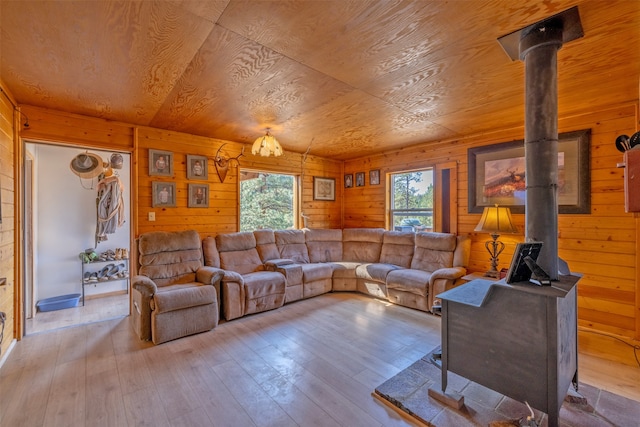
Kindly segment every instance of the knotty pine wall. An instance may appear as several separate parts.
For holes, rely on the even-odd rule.
[[[623,133],[632,134],[638,127],[637,104],[623,104],[593,113],[589,112],[559,118],[560,132],[591,128],[591,176],[592,206],[590,215],[561,215],[559,221],[559,255],[567,260],[573,270],[584,274],[579,286],[579,324],[582,331],[590,329],[630,339],[640,339],[638,248],[640,221],[636,215],[624,213],[623,170],[615,167],[623,158],[614,145],[615,137]],[[133,152],[132,199],[135,235],[152,230],[198,229],[203,235],[235,231],[237,226],[237,170],[232,167],[223,185],[219,182],[213,163],[209,161],[210,209],[186,208],[187,181],[185,167],[186,153],[213,157],[223,141],[149,128],[140,127],[22,105],[31,122],[30,129],[21,133],[22,138]],[[457,163],[457,225],[459,233],[470,234],[473,242],[470,267],[471,271],[485,271],[490,266],[484,243],[490,236],[472,232],[481,215],[467,213],[467,148],[523,138],[523,128],[499,130],[462,139],[415,146],[342,162],[308,156],[304,165],[302,209],[310,218],[309,226],[316,228],[363,227],[384,227],[386,214],[384,177],[386,173],[450,163]],[[148,213],[151,209],[151,179],[148,175],[148,148],[165,149],[174,153],[174,176],[178,191],[178,208],[156,209],[156,222],[148,222]],[[248,144],[240,160],[242,167],[300,174],[303,155],[287,152],[284,157],[264,159],[250,155]],[[608,352],[604,356],[630,363],[628,348],[609,338],[587,333],[580,333],[581,351]],[[336,202],[313,201],[313,175],[336,178]],[[366,187],[344,189],[343,173],[365,172]],[[516,242],[524,240],[524,234],[500,237],[508,245],[501,257],[501,268],[508,264]],[[370,186],[368,172],[372,169],[381,169],[381,185]],[[237,156],[243,144],[227,142],[223,150],[227,155]],[[514,215],[517,226],[524,232],[524,215]],[[7,190],[3,182],[3,197]]]
[[[639,216],[624,212],[623,170],[615,166],[624,159],[613,143],[619,134],[629,135],[638,130],[638,104],[615,105],[597,112],[587,112],[559,118],[559,132],[566,132],[591,128],[591,213],[582,215],[559,215],[559,255],[568,262],[572,271],[584,274],[578,287],[579,324],[583,330],[592,329],[636,340],[640,339],[640,305],[638,236],[640,228]],[[481,214],[467,214],[467,152],[468,148],[515,140],[524,139],[524,128],[515,128],[434,144],[426,144],[351,160],[344,164],[345,173],[365,172],[366,186],[345,189],[344,227],[366,226],[371,227],[384,227],[387,213],[385,185],[371,186],[368,181],[368,170],[380,168],[382,181],[387,173],[428,167],[443,163],[456,162],[458,179],[457,201],[458,205],[458,233],[471,235],[472,241],[470,271],[482,272],[490,268],[489,256],[483,243],[491,237],[473,232]],[[499,238],[508,246],[500,257],[500,268],[508,267],[516,243],[524,241],[525,223],[524,213],[513,217],[521,232],[517,235],[503,235]],[[596,335],[581,333],[581,342],[595,349],[603,345],[619,346],[620,352],[632,358],[629,348],[608,338],[600,338]]]
[[[240,168],[265,170],[301,176],[302,186],[300,202],[302,210],[309,218],[309,226],[317,228],[340,228],[342,224],[342,187],[339,183],[342,175],[342,162],[289,152],[277,158],[265,158],[251,154],[249,145],[147,127],[142,127],[29,106],[22,106],[23,110],[28,116],[32,126],[20,136],[29,140],[68,144],[131,152],[133,169],[132,178],[131,204],[136,222],[133,226],[134,238],[143,233],[156,230],[172,231],[190,228],[198,230],[202,236],[238,231],[238,169],[234,161],[224,182],[220,181],[212,161],[218,149],[225,144],[221,152],[228,157],[237,157],[245,147],[244,155],[240,159]],[[210,189],[210,204],[208,209],[187,207],[188,183],[201,184],[205,181],[187,180],[186,169],[186,154],[206,156],[210,158],[208,165],[208,182]],[[152,181],[176,182],[177,206],[173,208],[152,208]],[[173,152],[173,177],[149,176],[149,148]],[[336,201],[313,201],[313,176],[336,178]],[[148,212],[156,212],[156,221],[148,221]]]
[[[5,355],[14,337],[15,321],[14,302],[16,297],[15,281],[15,248],[14,199],[15,195],[14,188],[14,141],[17,116],[11,103],[5,95],[0,93],[0,181],[1,215],[2,221],[0,225],[0,277],[6,278],[5,284],[0,287],[0,311],[6,313],[6,320],[4,330],[4,337],[0,347],[0,359]],[[0,86],[4,88],[1,81]]]
[[[309,155],[303,163],[304,156],[298,153],[286,152],[283,156],[265,158],[251,154],[251,146],[243,144],[190,135],[150,128],[139,128],[137,140],[138,168],[137,175],[139,179],[138,192],[138,234],[155,230],[182,230],[188,224],[199,231],[204,236],[238,231],[239,202],[239,177],[237,163],[232,161],[224,183],[219,180],[213,161],[219,148],[225,144],[221,151],[227,158],[234,158],[241,154],[244,146],[244,154],[239,160],[241,169],[265,170],[281,173],[297,175],[302,178],[302,191],[301,204],[302,212],[309,217],[309,226],[317,228],[341,228],[341,211],[342,187],[336,184],[336,201],[313,201],[313,176],[335,178],[338,183],[342,172],[342,163]],[[210,195],[209,209],[187,207],[188,183],[200,184],[204,181],[187,180],[186,163],[186,154],[206,156],[210,159],[208,163],[208,179]],[[149,176],[149,148],[174,152],[174,178]],[[176,182],[177,208],[152,208],[152,181],[165,181]],[[148,221],[148,212],[156,212],[156,222]]]

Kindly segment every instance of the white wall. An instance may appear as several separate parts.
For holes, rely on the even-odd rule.
[[[82,266],[78,254],[88,248],[95,248],[97,180],[82,180],[71,172],[69,165],[73,157],[87,150],[44,144],[27,144],[27,150],[34,155],[34,243],[35,283],[34,296],[36,301],[55,296],[82,292]],[[123,197],[125,206],[125,223],[113,234],[108,235],[108,240],[99,243],[96,249],[97,253],[116,248],[129,248],[130,236],[130,155],[122,153],[124,160],[123,168],[116,171],[125,189]],[[86,295],[91,295],[127,289],[127,281],[114,281],[84,287]],[[90,152],[97,154],[107,162],[113,152],[90,149]],[[99,270],[107,264],[97,264],[90,267]]]

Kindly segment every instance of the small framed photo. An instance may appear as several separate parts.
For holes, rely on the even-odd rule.
[[[345,174],[344,177],[344,187],[347,188],[352,188],[353,186],[353,174]]]
[[[200,207],[204,208],[209,207],[209,184],[188,184],[188,207]]]
[[[169,182],[153,181],[152,184],[152,207],[176,207],[176,182]]]
[[[335,179],[329,178],[314,177],[313,186],[313,196],[314,200],[335,201]]]
[[[191,155],[187,155],[187,165],[186,163],[187,171],[187,178],[195,180],[208,180],[208,161],[206,156]]]
[[[356,187],[360,187],[365,185],[365,173],[363,172],[359,172],[355,174],[356,183],[355,181],[355,183]]]
[[[370,170],[369,173],[369,181],[370,185],[379,185],[380,183],[380,170],[378,169],[376,170]]]
[[[149,149],[149,176],[173,176],[173,154],[172,152]]]

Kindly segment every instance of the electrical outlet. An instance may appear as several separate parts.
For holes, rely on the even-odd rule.
[[[155,212],[149,212],[148,215],[148,220],[150,221],[154,221],[156,220],[155,216]]]

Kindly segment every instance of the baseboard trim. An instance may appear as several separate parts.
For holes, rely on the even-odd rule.
[[[9,355],[15,346],[17,342],[17,340],[15,339],[13,339],[8,347],[6,352],[2,355],[2,358],[0,358],[0,370],[7,359]]]
[[[96,299],[113,296],[119,295],[123,295],[129,293],[125,290],[116,290],[118,291],[113,291],[104,293],[89,295],[85,295],[85,299],[88,300]]]

